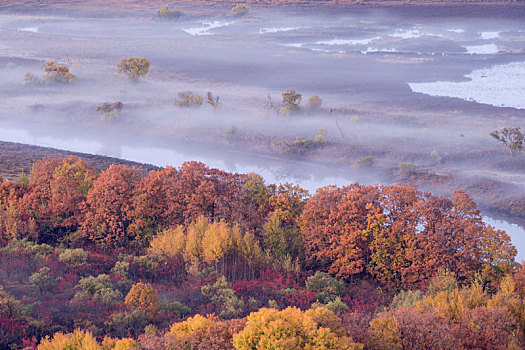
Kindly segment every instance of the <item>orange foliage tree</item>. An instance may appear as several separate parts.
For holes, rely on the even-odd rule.
[[[149,237],[145,237],[138,232],[132,232],[128,229],[134,219],[133,200],[135,190],[141,178],[139,170],[123,165],[111,165],[108,169],[101,174],[93,184],[93,188],[89,192],[86,202],[81,230],[84,236],[106,247],[116,247],[143,246]]]
[[[140,282],[133,285],[131,289],[125,298],[125,305],[131,310],[139,310],[151,316],[156,315],[160,309],[160,306],[157,294],[154,288],[149,284]]]
[[[96,177],[94,169],[76,156],[69,156],[65,158],[44,158],[33,165],[29,178],[30,191],[26,193],[20,202],[20,208],[22,212],[28,215],[37,222],[41,241],[54,241],[60,238],[65,234],[78,230],[81,208]]]
[[[334,186],[330,186],[318,189],[316,193],[307,203],[302,214],[300,224],[306,250],[307,262],[312,267],[319,268],[341,278],[348,278],[364,272],[367,263],[370,238],[366,233],[367,225],[367,216],[372,210],[372,205],[378,201],[378,192],[376,187],[354,184],[340,188]]]

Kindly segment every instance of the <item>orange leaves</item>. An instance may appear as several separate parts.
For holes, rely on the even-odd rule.
[[[369,239],[366,233],[367,223],[367,215],[371,208],[370,204],[377,200],[377,189],[371,186],[362,186],[356,184],[340,188],[333,186],[318,189],[316,193],[306,204],[300,222],[301,230],[305,244],[307,258],[310,263],[327,270],[338,277],[348,278],[352,275],[363,272],[366,264]]]
[[[109,247],[141,244],[142,237],[138,235],[131,235],[128,229],[133,219],[133,195],[140,178],[139,170],[122,165],[112,165],[105,171],[104,171],[94,183],[92,188],[87,197],[86,204],[86,209],[81,229],[85,236],[97,242]]]
[[[144,283],[139,282],[134,285],[126,296],[125,299],[125,305],[131,310],[139,310],[151,316],[156,315],[160,309],[160,307],[156,291],[153,288],[150,284]]]
[[[508,271],[516,252],[504,234],[486,229],[473,201],[465,193],[456,192],[453,200],[439,196],[435,196],[418,191],[414,185],[366,186],[355,184],[347,187],[327,187],[319,189],[306,205],[301,218],[301,229],[307,252],[307,260],[314,266],[325,270],[339,277],[348,278],[366,271],[385,286],[394,289],[421,286],[441,269],[453,271],[463,281],[485,264],[487,274],[493,278],[498,271]]]

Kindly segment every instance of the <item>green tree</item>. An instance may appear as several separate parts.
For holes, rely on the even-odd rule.
[[[220,309],[219,316],[226,318],[231,318],[240,316],[244,307],[244,302],[236,296],[234,291],[229,286],[224,276],[220,276],[213,285],[207,285],[202,287],[201,290],[202,294],[210,299],[214,305]]]
[[[104,274],[100,274],[96,277],[91,276],[80,279],[78,283],[75,287],[77,291],[74,298],[79,300],[88,299],[97,300],[109,305],[121,301],[123,296],[121,292],[115,288],[109,275]]]

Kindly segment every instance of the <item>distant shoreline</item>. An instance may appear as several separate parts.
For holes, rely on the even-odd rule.
[[[44,2],[37,0],[0,0],[0,11],[8,10],[47,9],[84,9],[88,10],[103,9],[134,11],[143,11],[147,9],[155,9],[162,5],[168,4],[171,8],[178,7],[185,9],[189,9],[205,11],[210,11],[215,9],[227,11],[236,3],[245,3],[254,8],[268,9],[275,8],[282,10],[305,10],[318,8],[329,9],[373,10],[378,9],[401,9],[409,15],[411,14],[428,17],[440,17],[445,16],[449,17],[476,16],[503,16],[507,18],[520,18],[525,16],[525,0],[514,1],[510,0],[481,1],[471,0],[461,1],[439,0],[371,0],[367,1],[357,0],[233,0],[178,0],[166,2],[165,0],[150,0],[146,1],[136,0],[49,0]],[[524,9],[523,11],[511,11],[516,9]]]

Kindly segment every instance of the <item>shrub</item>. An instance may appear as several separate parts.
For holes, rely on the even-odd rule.
[[[78,267],[83,265],[87,262],[88,254],[83,249],[79,248],[77,249],[67,249],[59,255],[59,260],[64,263],[70,267]]]
[[[336,296],[341,296],[344,291],[345,285],[343,281],[339,281],[327,273],[317,271],[314,275],[307,278],[306,282],[306,286],[307,290],[318,293],[318,300],[324,303],[335,300]]]
[[[33,73],[29,72],[28,72],[23,76],[22,81],[22,83],[25,85],[33,85],[37,83],[38,83],[38,79]]]
[[[54,61],[47,61],[44,66],[43,70],[48,74],[42,78],[42,82],[47,84],[62,83],[72,83],[76,81],[76,76],[75,76],[69,72],[69,68],[63,65],[56,65]]]
[[[219,316],[226,318],[238,317],[242,313],[244,306],[244,302],[236,296],[234,291],[229,287],[224,276],[222,276],[212,285],[202,286],[201,291],[203,295],[211,299],[213,304],[220,309]]]
[[[33,273],[29,278],[30,281],[34,286],[38,287],[41,294],[45,292],[46,291],[50,291],[55,285],[55,281],[50,275],[50,268],[46,267],[41,267],[43,268],[40,268],[39,272]]]
[[[126,296],[125,300],[125,304],[129,309],[134,310],[138,310],[143,312],[151,316],[157,314],[160,309],[160,306],[156,292],[150,284],[140,282],[132,286],[130,292]]]
[[[123,106],[123,102],[118,101],[114,103],[103,103],[103,104],[96,107],[96,111],[97,111],[108,117],[112,116],[116,117],[120,117]]]
[[[105,322],[105,325],[110,331],[113,335],[124,337],[131,335],[137,337],[148,323],[148,317],[144,312],[137,310],[130,312],[125,312],[114,314],[111,316],[109,320]]]
[[[178,18],[182,16],[183,14],[181,11],[177,10],[171,10],[168,5],[163,6],[161,5],[157,11],[157,15],[162,18]]]
[[[374,166],[376,161],[374,157],[372,156],[366,156],[362,158],[361,158],[355,162],[355,166],[359,168],[366,168]]]
[[[231,11],[233,16],[236,17],[241,17],[247,15],[249,11],[249,6],[246,4],[241,4],[239,3],[234,6]]]
[[[293,90],[290,89],[283,93],[282,94],[282,106],[280,110],[280,114],[287,115],[295,113],[299,111],[299,103],[300,105],[302,99],[302,95]]]
[[[202,105],[203,101],[203,97],[191,91],[183,91],[178,93],[179,100],[175,101],[174,104],[175,105],[179,107],[197,107]]]
[[[123,74],[127,75],[129,79],[135,81],[144,76],[149,72],[150,62],[146,58],[142,57],[127,57],[121,59],[117,66],[119,74]]]
[[[430,155],[437,163],[441,163],[443,159],[443,157],[435,150],[431,152]]]
[[[414,174],[416,169],[416,167],[411,163],[399,163],[398,168],[398,175],[402,176],[403,177],[407,177]]]
[[[313,110],[319,109],[322,105],[322,101],[320,97],[316,95],[309,97],[307,101],[307,105],[308,109]]]
[[[78,291],[75,295],[75,299],[88,299],[101,301],[105,304],[112,304],[122,300],[122,293],[114,287],[109,276],[105,274],[101,274],[96,277],[91,276],[81,279],[75,287]]]
[[[326,142],[325,136],[321,134],[317,134],[314,139],[314,143],[317,145],[321,145],[326,144],[327,140]]]
[[[285,153],[292,154],[299,154],[299,155],[303,154],[309,149],[313,146],[314,142],[311,140],[300,137],[296,137],[296,138],[292,144],[287,144],[288,148]]]
[[[238,133],[238,129],[235,127],[233,126],[225,130],[223,134],[226,139],[230,140],[234,138],[235,138]]]

